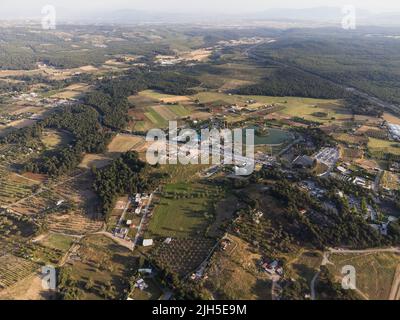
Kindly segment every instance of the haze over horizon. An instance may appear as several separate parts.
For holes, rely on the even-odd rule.
[[[216,14],[220,13],[227,14],[243,14],[256,13],[273,9],[303,9],[319,7],[341,7],[345,5],[353,5],[358,9],[363,11],[367,10],[374,14],[397,11],[400,12],[400,2],[393,0],[383,0],[378,3],[373,0],[327,0],[323,1],[317,0],[299,0],[301,1],[289,0],[282,1],[276,0],[247,0],[245,3],[240,0],[220,0],[216,1],[208,0],[197,1],[193,0],[137,0],[133,1],[125,0],[101,0],[85,2],[77,0],[40,0],[36,1],[22,0],[2,0],[0,4],[0,17],[26,17],[40,15],[42,7],[46,5],[51,5],[55,6],[61,15],[65,13],[69,15],[76,14],[87,14],[96,12],[107,11],[131,10],[146,11],[161,13],[175,13],[208,14],[212,13]]]

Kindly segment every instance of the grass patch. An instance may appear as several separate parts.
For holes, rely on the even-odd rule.
[[[50,248],[59,250],[64,251],[68,251],[74,241],[75,240],[71,237],[59,234],[50,234],[40,243],[43,245]]]
[[[343,266],[348,265],[354,266],[356,271],[356,286],[364,295],[370,299],[376,299],[381,300],[388,299],[397,266],[400,262],[400,258],[398,255],[391,253],[376,253],[372,254],[332,254],[329,259],[334,265],[327,265],[336,277],[339,282],[342,278],[341,271]]]
[[[189,183],[182,182],[166,185],[163,190],[160,201],[155,210],[154,215],[149,226],[149,233],[155,236],[168,237],[176,237],[185,238],[193,236],[200,236],[204,234],[208,226],[212,223],[214,215],[214,203],[223,196],[223,191],[214,186],[197,183]]]
[[[233,242],[226,251],[219,250],[215,252],[211,260],[210,267],[207,272],[209,277],[206,281],[205,286],[212,294],[216,299],[231,300],[271,300],[271,281],[267,275],[258,268],[257,263],[261,259],[261,255],[253,251],[248,243],[237,237],[229,235],[229,239]]]
[[[42,137],[42,141],[46,148],[51,150],[61,146],[64,146],[72,142],[73,139],[72,139],[71,135],[67,133],[62,131],[49,130],[44,132]]]

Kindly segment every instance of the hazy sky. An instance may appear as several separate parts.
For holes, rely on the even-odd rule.
[[[293,0],[0,0],[0,13],[10,13],[23,15],[27,13],[38,12],[39,14],[42,7],[47,4],[53,5],[59,10],[66,9],[73,12],[82,12],[104,10],[111,10],[130,9],[160,11],[183,12],[216,12],[235,13],[260,11],[275,8],[304,8],[311,7],[332,6],[336,7],[350,4],[360,8],[369,10],[375,12],[400,11],[400,0]]]

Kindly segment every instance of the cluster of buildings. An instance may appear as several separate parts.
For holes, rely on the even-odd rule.
[[[141,278],[137,280],[135,284],[135,288],[137,288],[141,290],[142,291],[148,288],[148,286],[144,280],[144,279]]]
[[[57,107],[65,105],[71,104],[77,101],[76,99],[72,98],[67,99],[55,97],[48,97],[44,98],[38,95],[37,93],[33,92],[19,94],[18,92],[13,92],[12,95],[12,99],[16,101],[24,102],[28,102],[29,104],[30,105],[40,107]]]
[[[310,180],[305,180],[300,183],[299,182],[299,187],[304,190],[308,191],[312,196],[317,198],[321,198],[325,195],[326,191],[318,186],[316,183]]]
[[[19,120],[27,119],[31,118],[34,114],[30,112],[23,112],[25,113],[13,114],[0,114],[0,125],[6,125]]]
[[[339,159],[340,156],[339,151],[337,148],[323,148],[312,158],[316,159],[319,162],[324,164],[329,168],[333,168]]]
[[[138,216],[142,215],[146,202],[150,197],[146,194],[141,194],[137,193],[134,197],[130,197],[126,205],[117,225],[114,231],[114,236],[115,236],[124,240],[131,240],[128,237],[129,229],[137,227],[133,224],[132,216]]]
[[[371,227],[376,230],[382,235],[387,236],[390,223],[395,222],[399,219],[390,215],[387,219],[387,221],[378,223],[379,222],[377,222],[370,224]]]
[[[276,40],[257,37],[250,37],[248,38],[242,38],[235,40],[226,40],[220,41],[217,43],[221,46],[224,46],[229,47],[243,45],[253,45],[258,44],[263,42],[270,43],[274,42]]]
[[[284,270],[282,266],[280,264],[278,260],[272,260],[263,258],[263,259],[260,260],[260,266],[262,270],[270,274],[271,275],[276,275],[283,276],[284,272]]]
[[[340,180],[350,182],[356,185],[365,189],[372,189],[373,185],[373,182],[366,178],[366,177],[354,176],[354,172],[350,169],[350,164],[348,163],[344,163],[336,167],[336,169],[337,173],[333,174],[332,176]],[[378,167],[376,170],[379,171]]]

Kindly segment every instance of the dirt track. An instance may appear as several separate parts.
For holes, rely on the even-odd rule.
[[[396,269],[395,275],[393,281],[391,291],[389,296],[389,300],[400,300],[400,264],[399,264]]]

